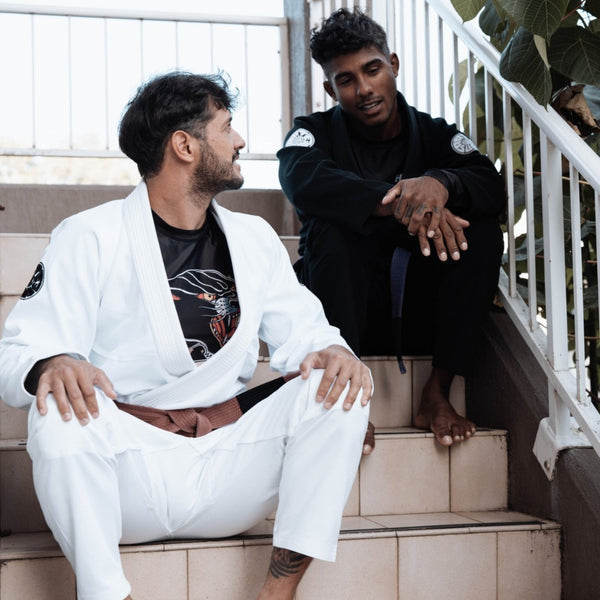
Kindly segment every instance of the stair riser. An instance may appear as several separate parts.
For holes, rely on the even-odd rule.
[[[470,452],[460,447],[449,450],[438,445],[428,433],[403,435],[391,435],[378,436],[376,452],[362,460],[357,479],[352,489],[345,511],[346,516],[455,511],[480,511],[501,509],[507,507],[507,464],[504,434],[483,433],[469,440]],[[0,452],[0,503],[3,507],[0,519],[0,528],[15,533],[47,530],[33,487],[30,460],[25,450]],[[472,491],[477,481],[477,492]]]
[[[446,600],[560,600],[560,537],[558,529],[533,531],[516,531],[469,533],[450,535],[402,535],[398,537],[393,533],[371,537],[344,535],[339,545],[337,563],[314,562],[300,586],[295,600],[346,600],[358,598],[384,600],[430,600],[437,597]],[[269,559],[271,539],[247,541],[245,547],[229,542],[198,544],[186,547],[182,544],[168,545],[166,551],[152,551],[150,546],[124,548],[122,554],[124,569],[132,584],[134,597],[162,600],[244,600],[255,596],[264,579]],[[1,600],[24,598],[39,600],[75,600],[75,582],[67,561],[59,557],[6,561],[2,567]]]

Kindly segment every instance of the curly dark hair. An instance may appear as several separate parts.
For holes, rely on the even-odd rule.
[[[221,73],[213,75],[202,75],[179,71],[175,71],[155,77],[140,87],[126,107],[119,126],[119,144],[122,151],[135,162],[142,177],[154,176],[159,171],[163,161],[165,145],[171,134],[179,129],[201,138],[206,124],[212,119],[215,109],[231,110],[235,104],[236,94],[230,91],[228,79]]]
[[[320,28],[312,28],[311,33],[310,46],[313,59],[326,70],[327,63],[338,56],[354,52],[366,47],[375,47],[388,58],[390,54],[385,29],[356,7],[352,12],[343,8],[332,13],[327,19],[323,21]]]

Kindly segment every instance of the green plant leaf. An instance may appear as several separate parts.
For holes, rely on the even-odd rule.
[[[532,94],[538,103],[545,105],[549,102],[552,90],[550,71],[545,65],[536,47],[532,33],[520,27],[500,56],[500,72],[502,76],[510,81],[518,82],[524,85],[528,91]]]
[[[600,36],[579,27],[560,28],[551,39],[548,55],[552,67],[564,75],[568,76],[573,81],[594,85],[600,85]]]
[[[497,10],[492,0],[488,0],[484,8],[479,17],[479,26],[484,33],[490,36],[496,36],[502,33],[506,26],[506,19],[501,16]]]
[[[561,21],[565,15],[569,0],[497,0],[506,11],[518,24],[532,33],[540,36],[548,40],[560,25]]]
[[[477,15],[484,6],[487,0],[451,0],[454,7],[456,11],[464,21],[468,21],[476,17]]]

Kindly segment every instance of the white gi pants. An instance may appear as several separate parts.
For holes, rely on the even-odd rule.
[[[98,390],[100,416],[83,427],[75,419],[64,423],[52,399],[46,416],[41,417],[34,403],[30,411],[28,450],[33,462],[34,484],[46,521],[75,572],[79,600],[123,600],[131,591],[122,569],[118,545],[163,539],[225,537],[243,532],[271,514],[277,508],[273,545],[325,560],[334,561],[343,509],[356,475],[368,419],[368,407],[361,407],[358,399],[350,411],[341,410],[345,393],[329,411],[314,400],[323,371],[314,371],[306,382],[296,377],[242,416],[237,422],[198,438],[188,438],[160,430],[121,411]]]

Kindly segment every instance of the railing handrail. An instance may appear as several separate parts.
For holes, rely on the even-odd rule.
[[[507,229],[508,243],[508,273],[500,273],[499,294],[507,313],[525,340],[547,377],[549,415],[540,422],[533,451],[549,478],[553,477],[557,457],[562,449],[591,445],[600,456],[600,415],[586,391],[583,314],[584,310],[580,220],[580,185],[582,177],[594,190],[596,218],[600,212],[600,158],[553,108],[541,106],[521,84],[508,81],[499,74],[500,54],[473,20],[464,24],[448,0],[423,0],[426,13],[430,8],[437,13],[439,32],[443,24],[452,34],[454,42],[454,81],[458,79],[457,39],[461,41],[469,53],[469,87],[474,83],[472,56],[482,65],[485,76],[485,136],[489,157],[495,161],[495,143],[492,95],[493,80],[502,87],[502,114],[508,201]],[[512,125],[511,107],[513,103],[522,110],[523,118],[525,205],[527,220],[528,274],[534,281],[529,280],[528,301],[521,297],[516,283],[515,232],[515,198],[512,152]],[[538,321],[535,256],[535,233],[531,152],[531,122],[538,126],[540,143],[542,212],[545,303],[547,324],[545,332]],[[563,193],[569,195],[571,212],[570,249],[572,254],[573,304],[575,327],[574,368],[568,361],[569,354],[566,293],[567,263]],[[453,101],[456,118],[460,119],[459,97],[455,90]],[[569,192],[563,192],[564,178],[569,179]],[[596,245],[600,248],[600,231],[596,229]],[[569,162],[569,174],[564,173],[564,160]],[[411,0],[414,19],[416,0]],[[475,101],[471,90],[470,104]]]
[[[54,5],[44,6],[24,3],[22,4],[0,4],[0,13],[31,14],[35,15],[98,18],[111,18],[133,20],[147,20],[193,22],[199,22],[217,24],[266,25],[284,25],[288,22],[285,17],[272,17],[228,15],[218,15],[198,12],[145,10],[141,9],[114,9],[90,7],[78,7]]]
[[[446,0],[427,0],[428,4],[433,7],[446,23],[476,55],[478,60],[494,77],[517,103],[528,113],[539,128],[546,136],[577,169],[593,187],[600,189],[600,171],[598,167],[599,157],[585,142],[582,138],[574,134],[573,130],[557,111],[550,107],[544,108],[538,103],[523,85],[503,79],[499,69],[500,53],[486,38],[484,34],[474,21],[464,23]]]

